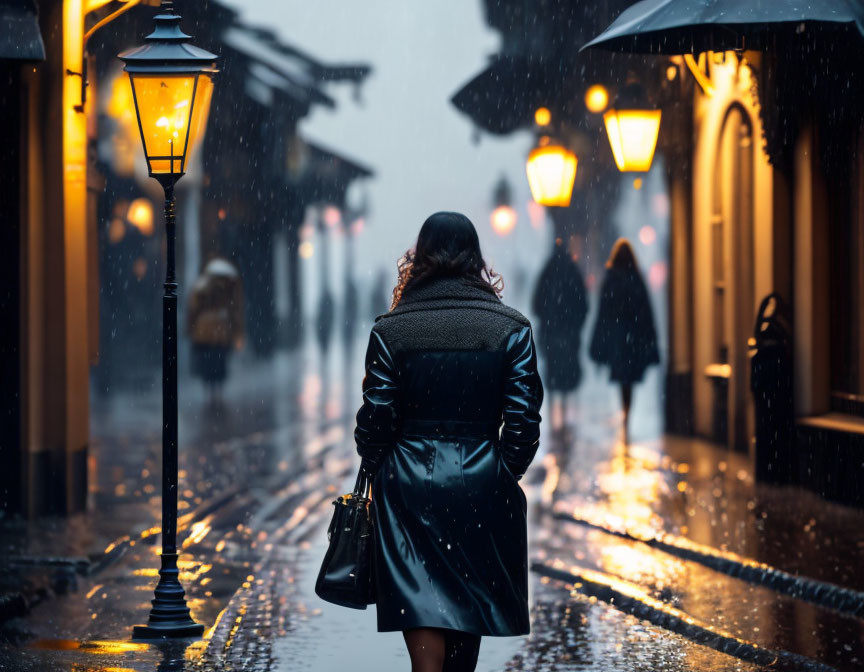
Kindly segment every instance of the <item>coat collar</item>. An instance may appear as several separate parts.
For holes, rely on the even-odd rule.
[[[459,279],[449,278],[440,278],[420,286],[404,296],[400,303],[393,310],[378,317],[376,321],[410,312],[425,311],[459,308],[470,308],[495,312],[506,316],[526,326],[530,325],[529,321],[517,311],[504,305],[496,295]]]
[[[435,301],[449,299],[455,300],[484,301],[500,304],[500,300],[496,295],[461,279],[444,277],[433,280],[413,289],[404,295],[398,307],[428,301]]]

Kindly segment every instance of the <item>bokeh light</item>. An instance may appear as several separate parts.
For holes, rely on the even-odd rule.
[[[313,256],[314,252],[314,246],[312,242],[307,240],[308,241],[304,241],[299,245],[298,252],[301,258],[305,259],[309,259]]]
[[[491,219],[491,225],[496,234],[503,236],[509,235],[515,227],[517,222],[517,216],[516,212],[512,207],[505,205],[500,205],[492,212]]]
[[[642,243],[647,246],[651,245],[655,242],[656,238],[656,232],[654,228],[650,225],[646,225],[640,228],[639,234],[639,238]]]
[[[541,107],[536,110],[535,115],[535,123],[539,126],[547,126],[551,121],[551,113],[549,109],[545,107]]]
[[[607,90],[602,84],[595,84],[588,88],[585,95],[585,104],[587,109],[593,113],[601,113],[607,108],[609,101],[609,95]]]

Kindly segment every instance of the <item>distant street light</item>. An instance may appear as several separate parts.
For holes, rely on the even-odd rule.
[[[511,188],[506,178],[503,175],[495,187],[493,198],[494,209],[491,215],[491,225],[493,229],[498,235],[505,236],[512,232],[516,225],[517,221],[517,214],[511,204],[512,200]]]
[[[153,207],[150,200],[144,197],[133,200],[129,206],[127,213],[127,218],[128,222],[137,228],[143,235],[148,236],[152,235],[154,228],[154,218]]]
[[[647,103],[640,87],[635,84],[629,84],[620,93],[613,108],[604,113],[604,120],[610,144],[617,167],[622,172],[646,172],[650,170],[658,139],[661,117],[661,110],[652,108]]]
[[[609,95],[607,90],[602,84],[595,84],[587,89],[584,99],[586,107],[591,113],[601,113],[607,108],[609,100]]]
[[[540,139],[538,146],[530,152],[526,166],[526,170],[533,199],[540,205],[566,207],[570,204],[577,167],[578,160],[575,154],[559,144],[555,144],[549,137],[545,136]]]
[[[190,37],[180,30],[180,16],[174,14],[171,0],[163,0],[160,14],[155,17],[155,31],[145,38],[147,44],[120,54],[130,78],[136,115],[150,175],[162,185],[165,194],[166,264],[163,303],[163,377],[162,510],[162,544],[160,576],[147,625],[135,626],[132,637],[140,639],[194,637],[203,635],[204,626],[192,620],[179,579],[176,539],[177,528],[178,436],[177,357],[177,284],[175,276],[175,220],[174,185],[185,173],[192,151],[203,137],[211,99],[216,56],[189,43]]]

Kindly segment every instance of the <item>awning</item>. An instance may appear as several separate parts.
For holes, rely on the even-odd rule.
[[[739,49],[758,49],[763,47],[771,35],[779,31],[798,32],[817,26],[853,32],[858,36],[864,35],[864,3],[855,0],[642,0],[626,10],[602,33],[582,48],[597,47],[621,52],[667,54],[680,54]]]
[[[44,45],[39,27],[37,11],[33,0],[0,0],[0,50],[0,60],[40,61],[45,60],[45,54]]]

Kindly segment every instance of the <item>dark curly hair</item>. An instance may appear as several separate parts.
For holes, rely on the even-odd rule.
[[[503,288],[503,278],[488,266],[482,256],[478,235],[472,222],[463,214],[452,212],[439,212],[429,216],[422,226],[414,249],[408,250],[398,263],[398,282],[394,288],[391,310],[410,292],[434,279],[445,277],[461,279],[500,298]]]

